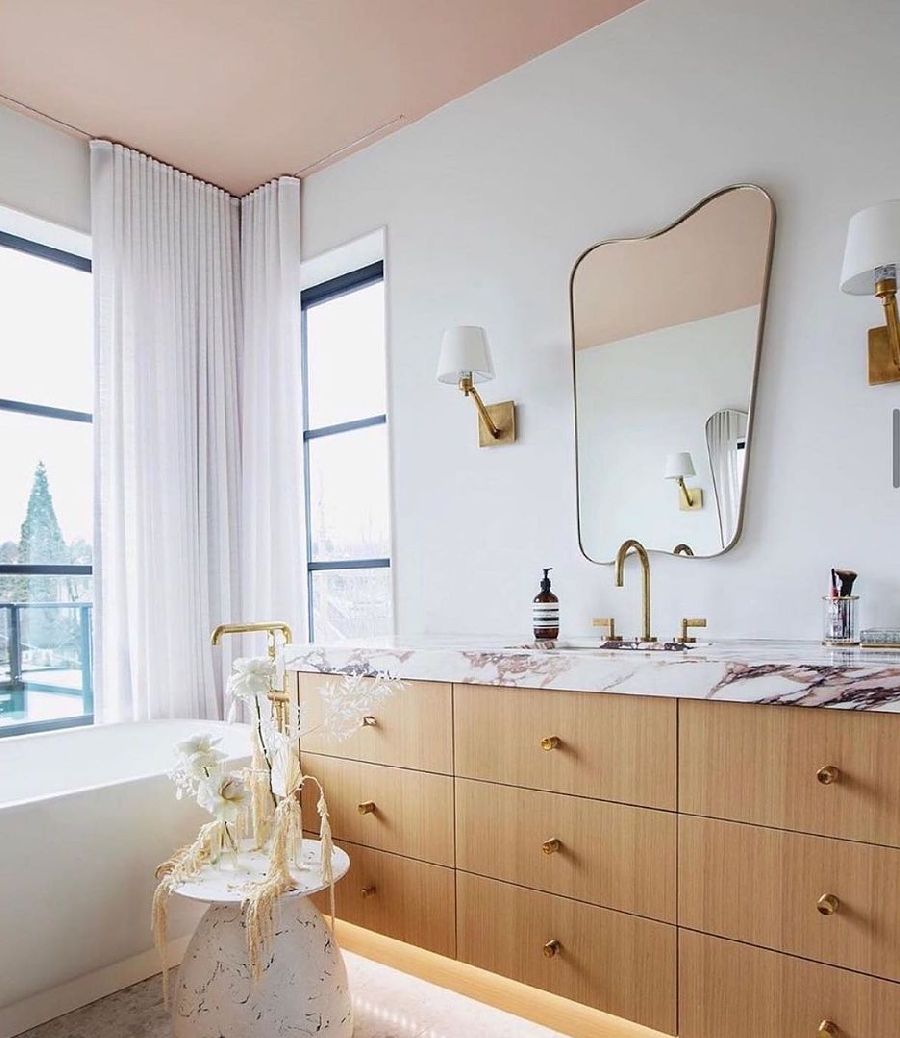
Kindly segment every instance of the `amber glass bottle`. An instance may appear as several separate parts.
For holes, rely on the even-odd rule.
[[[559,635],[559,605],[558,598],[551,590],[551,582],[549,576],[550,569],[546,567],[543,571],[544,575],[540,585],[540,593],[533,599],[533,629],[535,640],[556,640]]]

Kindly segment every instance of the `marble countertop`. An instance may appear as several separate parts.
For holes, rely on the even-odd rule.
[[[575,640],[556,643],[530,643],[514,639],[462,637],[456,638],[419,638],[286,646],[284,663],[289,670],[320,673],[384,674],[404,679],[592,692],[606,692],[715,700],[900,712],[900,651],[831,648],[815,642],[763,641],[726,641],[702,643],[685,650],[604,649],[599,641]]]

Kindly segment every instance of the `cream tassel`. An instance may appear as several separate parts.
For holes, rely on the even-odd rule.
[[[246,771],[246,779],[251,795],[251,813],[254,845],[256,849],[262,848],[268,839],[271,817],[273,812],[270,785],[271,780],[269,768],[263,749],[258,727],[254,726],[252,737],[252,752],[250,768]]]
[[[172,857],[157,867],[156,876],[160,881],[153,895],[151,913],[151,927],[155,944],[162,966],[163,1003],[168,1007],[167,919],[168,898],[181,883],[198,875],[202,867],[215,860],[220,853],[225,832],[225,823],[216,819],[202,826],[194,843],[178,850]]]

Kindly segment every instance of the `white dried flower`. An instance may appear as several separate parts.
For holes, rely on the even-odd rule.
[[[249,793],[242,779],[236,775],[216,776],[201,783],[198,792],[198,804],[220,821],[234,823],[249,803]]]
[[[189,757],[197,753],[209,752],[221,742],[221,738],[214,738],[211,733],[206,732],[204,733],[198,733],[186,740],[176,743],[176,751],[184,757]]]
[[[220,772],[222,763],[226,758],[226,754],[214,748],[220,743],[221,739],[215,738],[209,733],[200,733],[176,744],[177,761],[170,775],[176,786],[176,798],[180,800],[185,796],[196,796],[201,782]]]
[[[263,694],[269,691],[272,677],[275,671],[275,661],[267,657],[254,657],[252,658],[237,658],[232,665],[232,672],[227,684],[227,693],[234,698],[249,700],[258,695]]]

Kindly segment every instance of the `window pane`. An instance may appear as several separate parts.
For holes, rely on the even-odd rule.
[[[309,307],[306,311],[307,373],[308,377],[309,429],[386,413],[384,311],[384,282],[378,283]]]
[[[90,564],[92,539],[92,426],[88,423],[66,421],[0,410],[0,447],[3,459],[3,487],[0,493],[0,563],[39,564]]]
[[[386,425],[379,425],[309,440],[312,561],[324,561],[388,557],[390,553],[389,532],[388,457]]]
[[[93,411],[93,381],[92,358],[93,334],[92,311],[92,280],[90,274],[7,247],[0,247],[0,398],[10,399],[87,412]]]
[[[359,638],[373,638],[390,634],[392,630],[392,605],[390,568],[365,570],[336,570],[312,571],[314,636],[317,643]]]
[[[91,614],[92,576],[24,576],[0,574],[0,734],[5,725],[78,716],[91,710]]]

